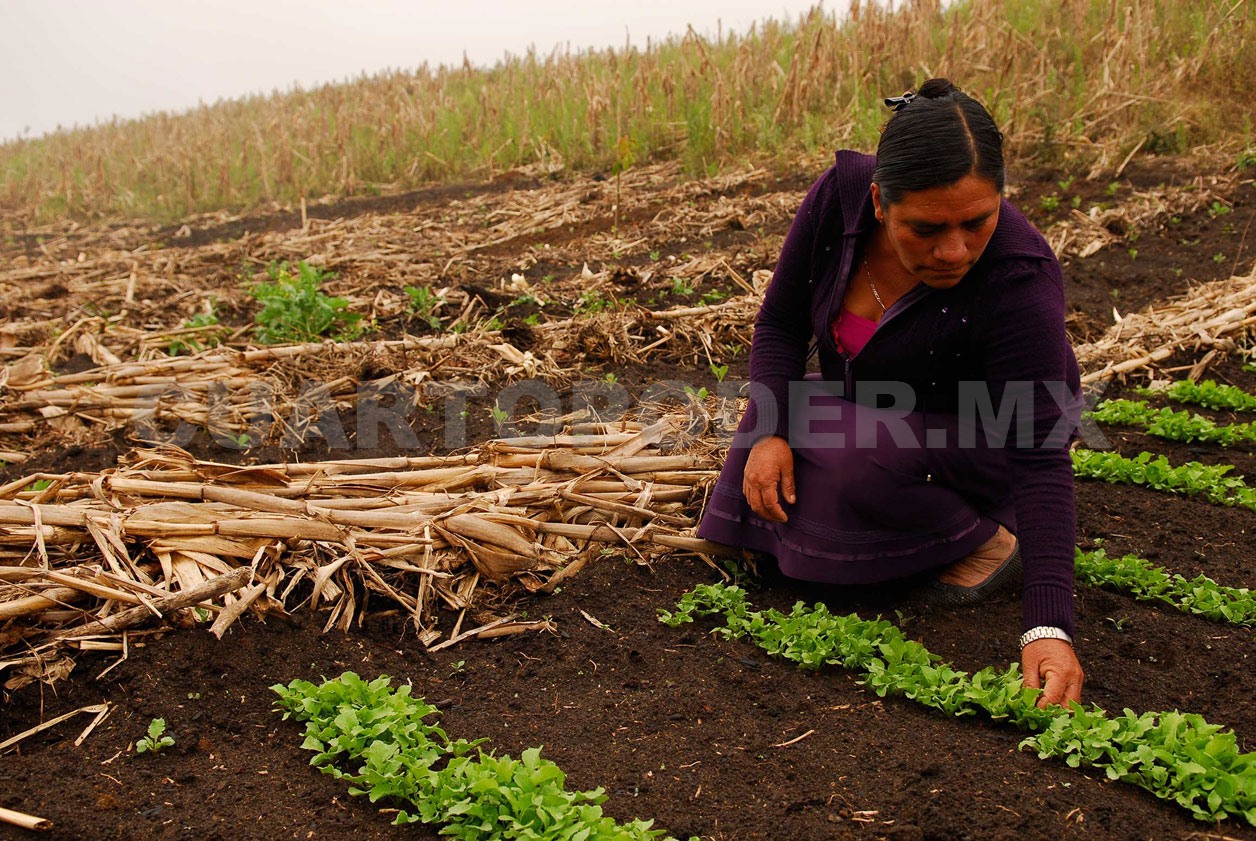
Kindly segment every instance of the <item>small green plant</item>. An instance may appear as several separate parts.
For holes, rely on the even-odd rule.
[[[1109,197],[1114,197],[1117,193],[1120,187],[1119,182],[1114,181],[1109,183],[1105,189],[1105,194]]]
[[[530,326],[535,326],[540,325],[541,317],[540,313],[533,313],[524,317],[523,322]]]
[[[1212,257],[1213,262],[1219,265],[1226,261],[1226,255],[1222,252],[1216,252]]]
[[[685,386],[684,391],[685,394],[699,401],[705,401],[709,396],[709,390],[705,387],[701,387],[695,390],[692,386]]]
[[[1208,215],[1214,219],[1228,214],[1232,211],[1231,207],[1215,199],[1211,204],[1208,210]]]
[[[149,724],[146,736],[136,741],[134,746],[137,754],[149,752],[156,753],[175,744],[174,738],[165,734],[167,724],[163,718],[155,718]]]
[[[695,289],[686,279],[679,277],[672,278],[671,294],[679,296],[689,296],[693,294]]]
[[[1075,176],[1070,175],[1065,178],[1058,181],[1057,184],[1062,192],[1067,192],[1074,182]]]
[[[348,301],[338,297],[329,297],[319,290],[328,274],[302,260],[294,273],[287,263],[273,264],[266,270],[272,282],[256,284],[250,294],[264,305],[255,318],[257,339],[266,344],[309,342],[328,337],[338,341],[355,338],[361,331],[361,315],[348,311]]]
[[[52,484],[52,480],[46,478],[35,481],[28,486],[29,490],[37,492],[48,489]]]
[[[602,379],[609,384],[615,384],[617,381],[617,375],[613,372],[607,372]]]
[[[1138,249],[1133,247],[1128,248],[1128,253],[1132,261],[1136,260],[1138,255]]]
[[[661,251],[656,249],[651,251],[649,255],[650,260],[656,262],[661,258]]]
[[[209,347],[216,347],[221,343],[220,331],[207,331],[194,337],[186,336],[173,338],[167,345],[167,353],[172,356],[184,354],[195,354]],[[205,304],[206,310],[196,314],[185,320],[181,325],[182,329],[198,329],[212,327],[219,324],[219,318],[215,310],[212,300],[207,300]]]
[[[428,287],[405,286],[404,291],[410,301],[410,311],[412,315],[432,329],[437,331],[441,330],[441,320],[436,314],[437,309],[444,303],[444,299]]]
[[[1074,195],[1071,200],[1070,205],[1075,209],[1079,209],[1082,203],[1082,197],[1079,195]]]
[[[581,294],[574,308],[575,313],[581,315],[589,315],[609,311],[615,309],[615,298],[604,298],[598,290],[589,290]]]
[[[1040,200],[1040,207],[1043,211],[1050,212],[1054,212],[1058,210],[1059,206],[1059,197],[1053,193],[1042,197]]]
[[[500,407],[497,403],[490,408],[490,414],[495,425],[499,429],[503,426],[509,416],[508,412]]]
[[[729,365],[718,365],[711,361],[709,368],[719,382],[723,382],[728,373],[729,369]]]

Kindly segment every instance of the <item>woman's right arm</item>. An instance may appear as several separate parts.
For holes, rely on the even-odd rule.
[[[750,358],[751,395],[746,417],[741,425],[740,446],[753,445],[743,473],[743,494],[755,514],[769,521],[784,522],[788,519],[781,502],[796,503],[792,453],[788,441],[788,403],[790,383],[804,378],[808,344],[813,333],[811,324],[812,256],[820,226],[818,198],[833,175],[832,169],[814,183],[801,204],[786,239],[756,320]]]

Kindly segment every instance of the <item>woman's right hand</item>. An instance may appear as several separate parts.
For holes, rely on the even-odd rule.
[[[786,439],[778,436],[769,436],[761,439],[752,446],[743,474],[743,494],[754,512],[765,520],[786,523],[788,517],[781,505],[781,499],[790,504],[796,503],[792,452]]]

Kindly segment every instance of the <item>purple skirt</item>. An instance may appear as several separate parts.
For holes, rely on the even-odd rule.
[[[828,418],[811,422],[808,435],[791,433],[797,503],[782,503],[789,522],[771,523],[753,513],[741,490],[749,448],[735,438],[696,534],[705,539],[774,555],[784,576],[803,580],[844,585],[876,583],[906,577],[962,559],[994,535],[1000,524],[1016,532],[1004,449],[989,446],[968,420],[951,414],[894,412],[864,406],[836,397],[825,397]]]

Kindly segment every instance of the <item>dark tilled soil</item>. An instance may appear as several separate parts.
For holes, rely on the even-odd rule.
[[[73,743],[91,716],[82,715],[26,740],[0,760],[0,806],[42,815],[56,823],[49,838],[436,838],[434,830],[391,828],[386,804],[370,804],[307,765],[299,727],[273,712],[271,684],[356,671],[367,678],[387,673],[442,709],[444,726],[453,737],[488,737],[496,750],[513,754],[538,745],[567,772],[569,788],[605,788],[609,815],[652,818],[674,835],[721,839],[1041,839],[1256,838],[1256,829],[1233,822],[1210,826],[1139,789],[1018,750],[1019,732],[983,720],[947,718],[902,699],[879,699],[843,671],[808,673],[768,658],[748,643],[723,641],[701,624],[675,631],[658,623],[655,614],[697,583],[718,580],[720,574],[699,560],[677,557],[650,568],[610,555],[593,564],[553,596],[527,598],[518,609],[554,619],[558,632],[470,642],[430,655],[396,617],[374,617],[351,635],[320,633],[322,617],[240,621],[221,642],[200,630],[133,637],[129,658],[103,676],[112,655],[84,655],[73,675],[55,685],[8,692],[0,709],[0,741],[63,712],[108,700],[115,709],[77,748]],[[1188,710],[1235,729],[1245,750],[1256,750],[1256,635],[1098,589],[1078,587],[1078,652],[1087,671],[1086,699],[1111,710]],[[1256,514],[1142,489],[1078,482],[1079,545],[1102,541],[1110,553],[1135,552],[1183,575],[1207,574],[1228,585],[1251,586]],[[1150,234],[1107,251],[1068,267],[1070,303],[1080,326],[1101,331],[1114,304],[1123,312],[1186,289],[1186,281],[1229,273],[1144,271],[1144,266],[1220,266],[1191,256],[1222,247],[1237,255],[1241,229],[1253,211],[1249,185],[1226,217],[1197,214],[1174,225],[1191,225],[1196,246]],[[1013,661],[1020,609],[1015,596],[954,613],[927,610],[906,586],[844,592],[790,582],[767,568],[753,597],[757,605],[787,608],[798,598],[894,619],[914,638],[962,669]],[[1148,448],[1180,462],[1229,463],[1256,481],[1256,454],[1213,447],[1175,445],[1125,430],[1104,429],[1111,444],[1128,456]],[[21,469],[98,470],[129,445],[122,434],[90,447],[44,453]],[[155,716],[166,718],[177,745],[157,755],[135,755],[132,746]],[[222,460],[319,458],[321,451],[230,452],[200,440],[191,449]],[[1056,173],[1026,181],[1019,202],[1032,209],[1059,187]],[[654,379],[679,374],[642,368],[622,371],[619,380],[636,396]],[[1256,391],[1256,377],[1231,358],[1210,374]],[[439,418],[414,420],[419,440],[440,451]],[[1139,172],[1136,161],[1120,191],[1158,184],[1158,172]],[[473,421],[467,435],[478,441],[492,432],[485,421]],[[716,386],[704,371],[680,373],[696,385]],[[1071,189],[1107,196],[1106,186],[1078,184]],[[401,199],[418,204],[450,197],[440,193]],[[227,227],[197,233],[209,239],[233,234]],[[28,835],[0,825],[0,840]]]
[[[654,817],[672,832],[720,839],[919,838],[1184,838],[1206,828],[1139,789],[1017,751],[1020,733],[985,721],[947,718],[900,699],[880,700],[843,672],[807,673],[765,656],[748,643],[722,641],[700,626],[673,631],[655,616],[695,583],[718,577],[698,560],[676,559],[651,569],[607,558],[574,580],[562,593],[523,606],[554,618],[560,633],[479,643],[428,655],[411,639],[380,629],[322,635],[314,620],[240,624],[222,643],[201,632],[174,633],[149,641],[99,682],[92,679],[109,661],[83,663],[78,678],[58,685],[58,694],[25,691],[9,702],[6,728],[82,705],[108,700],[119,706],[79,749],[71,744],[86,718],[31,739],[0,765],[0,805],[37,812],[57,823],[51,838],[383,838],[401,835],[378,810],[307,766],[298,726],[271,712],[271,684],[353,670],[367,677],[389,674],[444,710],[443,723],[451,736],[488,736],[497,750],[515,754],[537,744],[566,770],[570,787],[607,789],[610,815]],[[1250,701],[1253,636],[1143,605],[1121,596],[1086,590],[1079,601],[1079,647],[1088,672],[1088,698],[1113,709],[1190,709],[1235,726],[1246,739],[1255,731]],[[1014,597],[954,615],[923,612],[909,593],[840,594],[782,581],[769,574],[770,587],[754,594],[756,604],[786,608],[797,599],[825,599],[836,609],[903,614],[900,621],[914,638],[966,669],[1011,660],[1019,607]],[[129,747],[157,715],[168,720],[177,745],[163,754],[136,756]],[[1249,828],[1225,826],[1232,838],[1256,838]],[[582,610],[611,628],[600,630],[583,617]]]

